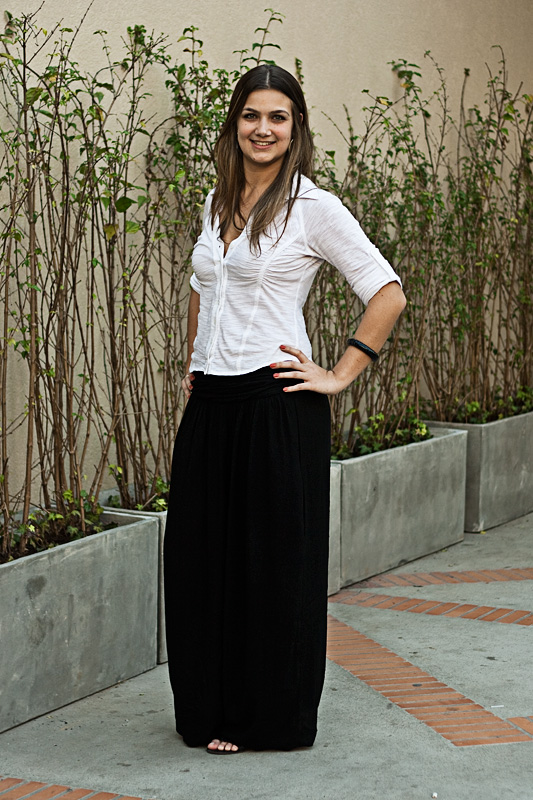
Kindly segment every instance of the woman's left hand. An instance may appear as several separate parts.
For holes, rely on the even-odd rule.
[[[274,373],[274,378],[287,379],[297,379],[304,382],[291,386],[284,387],[284,392],[291,392],[309,390],[328,395],[335,395],[345,387],[332,370],[326,370],[313,362],[300,350],[288,345],[281,345],[279,349],[293,356],[298,360],[277,362],[269,366],[274,369],[293,369],[289,372]]]

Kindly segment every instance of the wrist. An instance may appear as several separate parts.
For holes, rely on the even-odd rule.
[[[331,394],[337,394],[344,390],[352,382],[353,378],[351,374],[349,375],[344,374],[342,370],[339,370],[337,366],[328,370],[327,371],[334,388],[332,388]]]

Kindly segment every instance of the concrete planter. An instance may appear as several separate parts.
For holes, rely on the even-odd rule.
[[[153,520],[106,514],[105,521],[117,521],[121,527],[0,565],[0,732],[153,668],[156,664],[157,571],[158,556],[157,523]]]
[[[163,547],[164,537],[167,515],[167,511],[157,512],[153,512],[133,510],[124,510],[112,508],[105,505],[106,501],[112,496],[117,494],[116,490],[108,490],[101,493],[100,498],[100,502],[107,512],[114,512],[121,515],[128,515],[139,518],[148,518],[154,520],[157,525],[158,553],[158,565],[157,634],[157,662],[160,664],[166,663],[168,659],[166,645],[165,612],[164,601],[163,566]]]
[[[467,435],[463,432],[432,428],[433,439],[369,455],[337,462],[341,470],[340,550],[342,587],[351,584],[441,549],[463,539],[464,497]]]
[[[330,468],[330,516],[329,551],[328,595],[336,593],[342,587],[341,562],[341,497],[342,471],[341,462],[332,461]]]
[[[465,518],[465,531],[476,532],[494,527],[533,511],[533,412],[525,414],[479,425],[473,424],[430,422],[431,426],[468,431]]]

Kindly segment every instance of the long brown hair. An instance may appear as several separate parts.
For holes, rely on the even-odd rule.
[[[313,165],[313,140],[309,125],[308,112],[301,86],[294,76],[279,66],[271,65],[259,65],[241,76],[233,92],[227,117],[215,146],[215,156],[217,161],[218,179],[213,198],[211,217],[214,226],[217,214],[220,220],[220,233],[223,238],[233,220],[240,220],[244,224],[240,209],[240,200],[245,184],[245,179],[242,152],[237,141],[237,122],[248,97],[254,91],[268,89],[280,91],[291,100],[293,114],[292,143],[285,155],[278,175],[256,203],[250,216],[250,243],[252,250],[259,250],[259,237],[264,234],[287,202],[287,209],[284,221],[284,229],[300,187],[301,174],[311,178]]]

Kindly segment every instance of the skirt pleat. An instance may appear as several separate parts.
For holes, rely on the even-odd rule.
[[[208,376],[198,373],[175,443],[165,541],[165,592],[167,645],[177,729],[189,746],[205,745],[215,737],[254,749],[286,749],[312,745],[316,736],[318,707],[323,685],[325,665],[329,507],[330,417],[327,397],[308,391],[283,393],[283,386],[295,381],[274,379],[270,367],[242,376]]]

